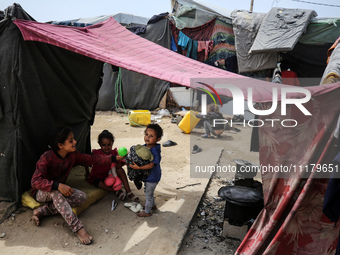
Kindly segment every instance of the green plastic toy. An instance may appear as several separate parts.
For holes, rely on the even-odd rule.
[[[118,154],[123,157],[125,157],[127,154],[127,149],[124,147],[120,147],[118,150]]]

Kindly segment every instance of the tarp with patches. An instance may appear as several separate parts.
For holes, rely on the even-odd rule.
[[[268,82],[252,79],[210,66],[183,56],[161,46],[155,44],[128,31],[112,18],[108,20],[95,25],[83,28],[59,26],[30,21],[16,19],[14,22],[20,29],[25,40],[31,40],[50,44],[67,49],[86,56],[156,78],[189,87],[197,88],[203,86],[196,81],[204,81],[210,85],[226,81],[215,78],[228,79],[229,84],[237,85],[247,96],[248,87],[253,87],[253,102],[272,102],[272,87],[279,86]],[[310,87],[311,95],[314,96],[334,90],[340,86],[328,85],[320,87]],[[233,96],[229,89],[225,88],[217,88],[216,91],[221,95],[229,97]],[[300,98],[302,93],[288,93],[287,98]],[[278,93],[279,99],[281,96],[281,92],[279,89]]]

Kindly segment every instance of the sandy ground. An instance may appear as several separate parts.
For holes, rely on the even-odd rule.
[[[86,228],[94,237],[94,243],[86,246],[81,244],[78,239],[69,229],[60,215],[44,218],[40,227],[33,226],[30,220],[32,213],[31,209],[21,208],[15,214],[0,225],[0,246],[1,254],[160,254],[207,254],[199,245],[194,244],[191,237],[191,245],[181,246],[197,208],[206,191],[210,178],[210,174],[200,173],[190,174],[190,165],[214,165],[218,163],[235,165],[233,159],[238,158],[245,159],[255,163],[259,160],[257,153],[249,153],[249,146],[251,129],[240,127],[241,132],[224,132],[222,139],[200,139],[203,129],[194,129],[191,135],[185,134],[167,117],[163,117],[160,124],[164,130],[164,135],[160,143],[170,140],[177,142],[177,146],[167,147],[162,147],[162,179],[156,189],[155,195],[156,203],[159,209],[149,218],[141,218],[124,206],[124,202],[120,201],[116,209],[111,212],[111,202],[118,199],[114,194],[110,193],[89,208],[79,216]],[[143,142],[144,127],[131,127],[126,116],[113,112],[97,112],[92,130],[92,148],[99,148],[97,141],[98,134],[104,129],[110,130],[114,135],[116,139],[114,146],[119,147],[124,146],[128,148],[133,145]],[[142,205],[146,201],[142,190],[136,190],[135,184],[129,182],[133,192],[140,197]],[[199,154],[191,154],[192,147],[195,143],[203,149]],[[216,195],[218,187],[211,187],[209,192]],[[233,173],[221,176],[226,179],[233,178]],[[226,247],[215,247],[223,252]]]

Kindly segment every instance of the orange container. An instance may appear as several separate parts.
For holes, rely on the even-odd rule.
[[[186,113],[182,120],[179,122],[178,127],[185,133],[189,133],[193,130],[200,120],[200,119],[196,117],[196,113],[194,111],[190,110],[190,111]]]

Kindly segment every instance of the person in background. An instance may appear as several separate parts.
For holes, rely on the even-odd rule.
[[[205,131],[205,134],[202,135],[202,138],[220,138],[225,128],[225,124],[220,121],[216,121],[214,124],[214,120],[224,120],[223,114],[219,112],[219,106],[218,106],[214,104],[209,104],[207,108],[208,110],[206,115],[198,114],[197,113],[196,117],[201,119],[204,121],[203,123]]]

